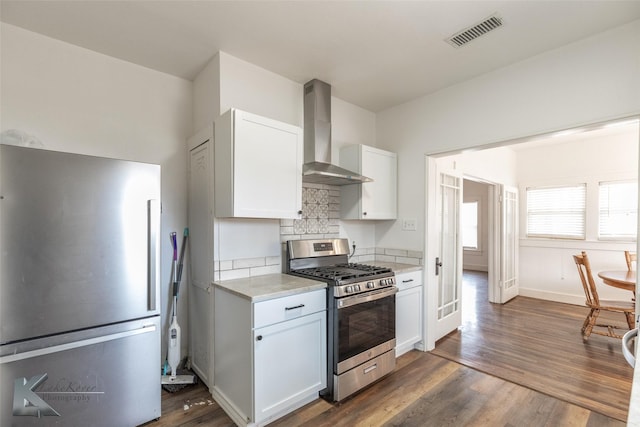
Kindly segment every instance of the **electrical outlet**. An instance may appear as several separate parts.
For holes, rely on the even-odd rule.
[[[416,223],[416,219],[403,219],[402,224],[402,230],[409,231],[416,231],[417,228]]]

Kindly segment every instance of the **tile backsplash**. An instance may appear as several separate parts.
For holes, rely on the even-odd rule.
[[[300,219],[280,219],[280,239],[283,249],[280,257],[265,257],[224,261],[215,261],[215,280],[227,280],[283,272],[284,248],[284,243],[289,240],[327,238],[340,238],[340,191],[339,187],[320,184],[303,183],[302,194],[302,214]],[[400,249],[375,247],[371,248],[363,248],[357,247],[354,255],[350,258],[350,262],[371,263],[378,262],[394,262],[415,265],[423,265],[423,256],[421,251],[415,251]]]
[[[328,185],[303,183],[302,192],[302,214],[300,219],[282,219],[280,225],[280,234],[281,242],[305,238],[336,238],[340,236],[340,191],[338,187]]]

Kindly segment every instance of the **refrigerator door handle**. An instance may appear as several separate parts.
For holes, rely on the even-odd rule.
[[[67,343],[25,352],[21,353],[12,354],[0,357],[0,365],[13,362],[32,358],[49,354],[77,348],[101,343],[156,331],[156,325],[149,325],[138,329],[106,335],[88,339],[77,341]]]
[[[158,242],[160,212],[158,200],[147,200],[148,246],[148,270],[147,274],[148,282],[148,311],[155,311],[157,308],[157,292],[159,247]]]

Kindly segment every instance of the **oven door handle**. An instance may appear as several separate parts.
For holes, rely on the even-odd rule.
[[[340,309],[363,303],[370,302],[391,296],[397,293],[398,291],[397,287],[393,286],[394,287],[387,288],[380,290],[352,296],[344,298],[337,299],[336,304],[338,309]]]

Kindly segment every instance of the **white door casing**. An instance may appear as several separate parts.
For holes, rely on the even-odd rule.
[[[185,289],[188,302],[189,355],[192,368],[207,386],[213,386],[213,317],[211,283],[213,279],[214,238],[213,219],[213,127],[209,125],[188,140],[189,155],[188,174],[188,223],[189,227],[187,277]]]
[[[437,340],[460,326],[462,321],[461,310],[462,252],[460,229],[460,213],[462,202],[462,174],[448,167],[446,163],[427,156],[426,161],[427,174],[426,220],[425,275],[426,286],[425,299],[426,314],[425,321],[425,341],[427,350],[433,349]],[[438,259],[440,265],[435,264]]]
[[[500,200],[501,204],[500,217],[501,230],[500,261],[501,266],[500,271],[500,302],[504,304],[519,294],[518,265],[518,188],[500,185]]]

